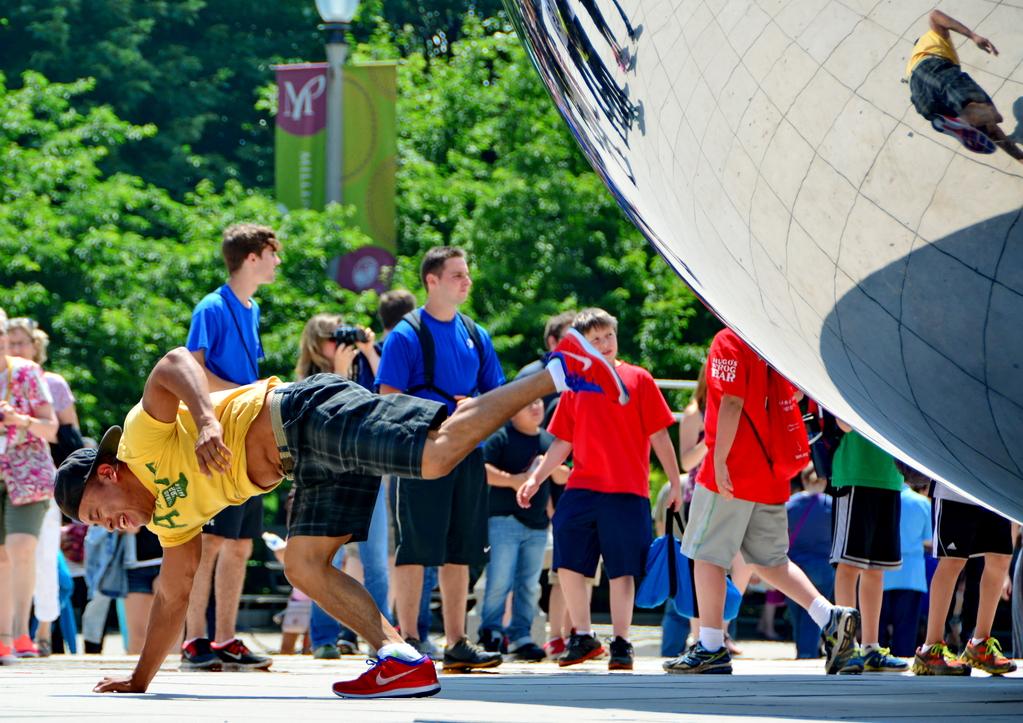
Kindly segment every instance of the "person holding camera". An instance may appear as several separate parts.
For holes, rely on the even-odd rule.
[[[341,316],[323,313],[313,317],[305,324],[299,346],[299,357],[295,369],[295,380],[300,381],[316,374],[332,373],[353,381],[373,392],[380,357],[373,330],[359,326],[346,325]],[[363,583],[383,614],[390,621],[388,598],[389,588],[387,517],[385,492],[381,486],[374,509],[367,539],[358,543],[359,557],[363,565]],[[322,659],[337,659],[343,654],[358,654],[358,644],[355,633],[339,624],[314,602],[310,614],[310,640],[314,657]],[[344,559],[344,545],[331,562],[340,570]]]
[[[353,381],[372,391],[381,355],[375,344],[375,334],[371,329],[344,324],[342,317],[330,314],[318,314],[310,319],[305,325],[300,343],[299,358],[295,368],[295,378],[299,381],[319,373],[333,373]]]

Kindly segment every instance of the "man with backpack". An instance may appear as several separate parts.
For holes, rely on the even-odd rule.
[[[827,654],[826,669],[830,675],[844,668],[854,654],[860,613],[853,608],[832,605],[788,556],[789,543],[787,510],[791,478],[808,463],[807,438],[798,414],[796,389],[772,368],[731,329],[726,328],[716,335],[708,352],[705,433],[708,454],[700,468],[681,549],[694,563],[694,582],[701,624],[697,642],[683,655],[662,665],[667,672],[678,674],[731,674],[731,658],[724,644],[724,609],[727,569],[739,551],[761,579],[804,608],[822,630]]]
[[[431,481],[403,478],[397,484],[396,503],[398,538],[394,584],[400,631],[412,646],[422,650],[417,628],[424,567],[438,566],[446,641],[443,665],[448,670],[495,667],[502,662],[501,654],[484,651],[465,637],[465,614],[469,580],[469,566],[482,566],[488,562],[488,534],[489,500],[482,445],[467,456],[449,475]],[[426,252],[419,274],[428,293],[425,306],[406,315],[387,337],[376,380],[381,394],[403,393],[446,404],[451,413],[461,401],[501,386],[506,382],[488,334],[457,308],[466,301],[472,283],[464,249],[440,245]]]

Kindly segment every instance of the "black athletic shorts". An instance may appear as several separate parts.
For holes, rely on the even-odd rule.
[[[250,498],[242,504],[228,506],[203,526],[202,532],[234,540],[259,538],[263,532],[263,499],[261,494]]]
[[[448,563],[463,565],[485,565],[489,559],[488,533],[489,519],[489,490],[486,479],[482,448],[477,448],[458,465],[449,475],[433,480],[402,478],[398,480],[396,498],[396,516],[398,525],[396,565],[422,565],[427,567],[440,566]]]
[[[436,428],[447,416],[446,405],[401,394],[381,396],[370,392],[360,385],[333,374],[319,374],[297,383],[279,387],[271,397],[271,421],[285,470],[294,481],[295,494],[288,530],[289,536],[351,537],[352,541],[366,541],[382,475],[388,474],[412,476],[422,473],[422,458],[429,431]]]
[[[1010,520],[994,512],[978,505],[943,499],[934,499],[932,508],[933,522],[933,555],[938,558],[944,557],[965,559],[989,553],[994,554],[1010,555],[1014,552]]]
[[[841,563],[863,569],[898,570],[902,565],[900,525],[901,517],[901,491],[861,486],[852,486],[846,495],[835,498],[832,510],[833,519],[831,564]]]
[[[911,101],[919,114],[929,121],[937,115],[957,117],[961,114],[964,106],[972,102],[993,104],[991,98],[973,79],[958,66],[943,58],[937,57],[928,57],[921,61],[914,67],[910,79]]]

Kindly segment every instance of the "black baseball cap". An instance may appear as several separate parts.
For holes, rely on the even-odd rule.
[[[104,433],[97,449],[80,449],[68,455],[57,471],[55,484],[54,497],[63,514],[73,520],[79,520],[79,509],[86,484],[93,474],[98,460],[108,453],[116,453],[122,433],[121,427],[113,426]]]

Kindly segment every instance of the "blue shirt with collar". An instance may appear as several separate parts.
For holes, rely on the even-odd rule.
[[[260,320],[260,309],[255,300],[250,298],[251,308],[246,308],[227,284],[202,299],[193,311],[186,347],[190,351],[204,350],[206,368],[219,377],[239,385],[249,384],[259,379],[258,360],[264,358],[259,332]]]

